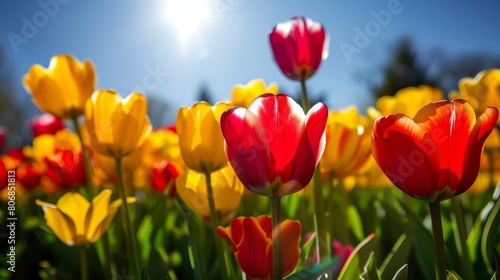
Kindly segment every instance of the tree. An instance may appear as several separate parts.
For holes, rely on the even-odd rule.
[[[377,85],[371,84],[371,90],[376,98],[386,95],[393,95],[400,89],[411,86],[418,86],[422,84],[427,84],[432,86],[436,86],[436,81],[430,78],[425,67],[418,61],[416,53],[412,46],[411,40],[407,38],[401,38],[396,44],[394,50],[394,54],[387,65],[383,69],[382,83]]]

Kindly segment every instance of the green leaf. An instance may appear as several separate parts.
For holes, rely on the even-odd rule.
[[[481,242],[481,251],[484,262],[489,272],[493,274],[492,262],[493,264],[493,256],[490,250],[497,245],[498,241],[498,230],[500,227],[500,199],[498,199],[500,189],[497,189],[492,197],[497,198],[494,206],[491,212],[486,221],[482,235]]]
[[[376,254],[372,251],[369,256],[368,260],[363,269],[363,273],[359,276],[361,280],[381,280],[381,277],[379,272],[376,266],[375,255]]]
[[[395,273],[393,278],[391,279],[394,280],[407,280],[408,274],[408,264],[405,264]]]
[[[492,280],[497,280],[497,276],[496,278],[497,274],[496,272],[495,272],[491,279]]]
[[[464,280],[456,274],[450,271],[447,271],[447,275],[449,280]]]
[[[282,203],[283,207],[283,208],[286,212],[286,215],[289,217],[296,217],[299,206],[300,196],[296,194],[294,195],[289,195],[284,198]]]
[[[500,271],[500,254],[499,250],[495,247],[493,247],[493,254],[495,262],[495,271],[498,272]]]
[[[426,279],[434,279],[435,275],[435,269],[434,271],[435,263],[434,251],[433,242],[433,238],[431,232],[420,222],[412,215],[410,215],[414,221],[415,227],[414,233],[415,235],[413,245],[417,258],[418,263],[420,268]]]
[[[363,229],[363,227],[360,216],[357,210],[353,205],[349,205],[347,209],[347,220],[349,221],[350,225],[350,226],[355,237],[359,240],[363,240],[363,239],[365,235]]]
[[[141,273],[141,280],[150,280],[148,268],[148,264],[146,263],[143,267]]]
[[[346,280],[359,279],[359,277],[363,272],[365,265],[369,259],[370,255],[374,251],[375,243],[375,234],[371,234],[361,242],[354,250],[348,259],[340,273],[338,280]]]
[[[137,238],[140,244],[141,252],[140,251],[141,257],[141,259],[147,259],[150,253],[151,249],[151,245],[150,238],[153,228],[153,223],[151,222],[152,218],[150,214],[146,214],[143,218],[139,226],[137,233]]]
[[[340,258],[330,258],[320,263],[311,267],[292,274],[285,278],[287,280],[298,280],[319,279],[323,279],[322,277],[325,275],[334,275],[338,274],[339,267],[341,260]]]
[[[381,274],[382,279],[389,279],[390,275],[395,275],[407,261],[411,250],[414,238],[414,227],[412,222],[405,234],[404,232],[396,242],[390,252],[385,259],[380,268]]]
[[[302,247],[301,254],[302,256],[299,262],[302,262],[296,267],[299,267],[302,263],[302,266],[300,266],[305,268],[311,266],[306,264],[308,264],[313,262],[314,260],[313,252],[314,252],[313,248],[315,248],[316,233],[314,232],[313,232],[308,240],[306,241]]]

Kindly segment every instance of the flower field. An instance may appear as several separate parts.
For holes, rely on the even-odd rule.
[[[500,271],[500,142],[498,110],[500,103],[500,69],[485,69],[473,77],[463,77],[456,86],[457,90],[448,93],[426,84],[401,89],[380,98],[363,113],[354,105],[335,111],[322,102],[312,104],[307,88],[329,54],[329,35],[321,23],[305,17],[294,17],[271,28],[267,39],[277,70],[301,87],[299,100],[258,78],[243,84],[235,84],[231,96],[212,104],[202,101],[177,109],[176,121],[154,128],[148,114],[148,97],[142,92],[123,93],[97,87],[98,71],[90,58],[78,58],[70,54],[56,54],[49,61],[35,63],[20,82],[42,113],[31,121],[32,144],[24,147],[4,147],[8,134],[0,130],[0,226],[2,230],[0,278],[11,279],[291,279],[437,279],[496,280]]]

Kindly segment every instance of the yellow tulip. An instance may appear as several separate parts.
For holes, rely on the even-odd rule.
[[[255,79],[250,81],[245,85],[239,84],[234,87],[232,93],[232,105],[248,108],[249,106],[255,98],[265,93],[269,93],[278,94],[278,87],[276,83],[272,83],[266,88],[264,81],[260,79]]]
[[[69,192],[65,194],[57,201],[56,205],[38,200],[36,200],[36,204],[42,207],[48,225],[57,237],[68,246],[73,246],[82,245],[95,242],[100,238],[107,228],[115,215],[118,208],[123,202],[120,200],[116,200],[110,203],[111,194],[111,190],[104,190],[99,194],[93,198],[91,203],[80,194],[75,192]],[[126,203],[131,203],[135,202],[135,198],[129,196]]]
[[[457,98],[459,97],[468,100],[476,112],[476,114],[480,114],[486,110],[487,106],[500,107],[500,69],[489,69],[479,73],[473,78],[462,78],[459,82],[459,93],[453,92],[450,94],[450,98]],[[497,123],[500,124],[500,118]]]
[[[228,161],[224,151],[224,139],[219,125],[221,114],[232,106],[228,103],[220,102],[212,106],[206,102],[196,102],[189,108],[183,107],[178,111],[176,125],[178,135],[181,154],[185,164],[189,168],[202,173],[208,173],[219,169],[226,165]]]
[[[159,162],[163,160],[166,160],[170,162],[174,162],[180,165],[184,165],[182,158],[180,149],[179,144],[179,137],[177,133],[169,129],[157,129],[159,130],[152,131],[147,140],[146,139],[147,148],[145,153],[147,154],[149,165],[153,162]]]
[[[83,114],[86,101],[90,98],[95,88],[96,78],[94,68],[90,61],[86,60],[82,63],[72,56],[68,55],[57,55],[52,57],[48,69],[38,64],[33,65],[23,79],[23,84],[26,89],[33,97],[33,102],[43,111],[54,115],[63,119],[74,119]]]
[[[225,167],[216,171],[211,173],[211,181],[213,193],[213,197],[216,211],[222,212],[222,216],[235,210],[239,207],[243,193],[245,188],[239,180],[230,165],[226,165]],[[187,206],[192,210],[204,217],[210,217],[209,201],[207,195],[206,179],[204,174],[191,170],[187,170],[176,179],[176,189],[178,194]]]
[[[443,94],[441,90],[427,85],[421,85],[418,87],[409,87],[401,89],[393,96],[384,96],[378,99],[376,105],[382,116],[385,116],[396,113],[401,113],[413,118],[420,109],[431,102],[444,99]]]
[[[334,111],[330,112],[328,118],[326,126],[326,146],[321,161],[321,167],[322,173],[334,174],[334,177],[341,178],[358,173],[370,155],[371,151],[371,130],[368,118],[359,115],[356,107],[352,106],[345,110],[339,111]]]
[[[85,128],[89,137],[91,144],[95,151],[103,155],[115,158],[121,158],[129,154],[141,146],[151,131],[152,127],[149,119],[147,115],[147,101],[145,95],[138,93],[133,93],[124,99],[116,92],[112,90],[96,90],[86,105],[85,112]]]

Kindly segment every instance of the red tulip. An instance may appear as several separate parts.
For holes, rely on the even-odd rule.
[[[57,131],[64,129],[64,125],[62,120],[50,114],[46,113],[44,114],[35,116],[30,123],[30,127],[32,131],[34,137],[45,134],[55,135]]]
[[[305,115],[301,107],[291,98],[284,94],[264,94],[254,100],[248,109],[237,107],[224,112],[221,117],[221,127],[225,142],[225,150],[230,163],[244,186],[255,193],[271,197],[277,195],[281,197],[301,190],[308,184],[320,159],[325,147],[325,127],[328,115],[328,110],[325,104],[318,103]]]
[[[272,228],[271,217],[265,216],[256,217],[239,217],[231,221],[230,226],[225,228],[220,226],[217,229],[217,233],[232,244],[233,251],[238,262],[241,268],[250,279],[266,279],[273,278],[272,235]],[[299,221],[291,220],[285,220],[280,224],[282,235],[282,276],[284,277],[291,273],[297,265],[300,255],[299,245],[300,243],[301,225]]]
[[[7,156],[15,162],[17,164],[14,164],[16,168],[21,163],[27,160],[27,158],[24,154],[23,148],[11,148],[7,150],[6,155]]]
[[[269,35],[269,39],[273,54],[274,59],[280,68],[284,75],[293,80],[306,80],[312,76],[318,69],[322,60],[327,58],[329,43],[328,35],[323,27],[321,23],[312,20],[304,17],[294,17],[288,21],[277,25],[272,29]]]
[[[41,177],[42,175],[37,168],[33,164],[29,162],[25,162],[20,165],[17,169],[16,175],[17,179],[22,186],[27,190],[31,190],[39,186],[41,181]]]
[[[171,184],[169,193],[169,197],[175,197],[176,189],[175,183],[175,179],[179,176],[179,172],[174,164],[170,162],[164,161],[159,162],[161,163],[156,164],[152,167],[152,171],[151,184],[155,189],[162,193],[163,193],[169,184]]]
[[[82,152],[75,152],[70,150],[58,149],[55,154],[45,158],[45,161],[47,165],[47,169],[45,174],[50,180],[50,187],[58,189],[70,189],[74,187],[86,184],[86,179]]]
[[[6,165],[4,161],[4,159],[0,158],[0,190],[2,190],[8,186],[8,170]]]
[[[342,258],[339,266],[339,270],[343,270],[342,269],[351,255],[355,248],[351,245],[347,245],[343,246],[339,241],[335,240],[333,242],[333,248],[335,256],[340,257]]]
[[[373,155],[377,163],[387,176],[397,187],[410,196],[432,202],[441,201],[465,192],[474,182],[478,174],[483,146],[485,141],[497,122],[498,112],[496,108],[488,107],[482,115],[477,119],[472,106],[464,100],[457,99],[453,101],[437,101],[424,106],[412,119],[402,114],[395,114],[377,119],[374,126],[372,138]]]

